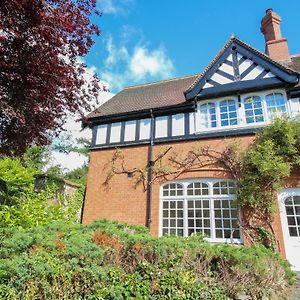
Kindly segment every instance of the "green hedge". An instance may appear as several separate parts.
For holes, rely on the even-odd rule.
[[[88,225],[56,223],[46,226],[26,230],[8,229],[2,228],[0,234],[0,299],[7,299],[198,299],[235,299],[240,295],[246,294],[252,299],[260,299],[265,295],[284,295],[289,284],[293,279],[293,274],[290,270],[288,264],[263,247],[248,247],[219,244],[210,244],[204,241],[201,236],[196,235],[187,239],[172,237],[152,238],[144,227],[126,225],[104,220]]]

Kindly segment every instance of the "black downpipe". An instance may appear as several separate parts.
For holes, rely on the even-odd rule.
[[[152,109],[150,111],[151,119],[150,138],[149,148],[148,155],[148,169],[147,198],[147,226],[150,230],[151,227],[152,217],[151,209],[152,211],[152,186],[153,166],[153,155],[154,135],[154,122],[155,122]]]

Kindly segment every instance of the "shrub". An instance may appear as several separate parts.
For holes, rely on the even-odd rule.
[[[240,294],[245,294],[254,299],[260,299],[265,295],[273,293],[279,296],[284,294],[289,283],[293,278],[289,265],[264,247],[247,247],[232,245],[206,243],[201,236],[196,235],[189,238],[171,237],[152,238],[144,227],[123,224],[101,220],[90,225],[70,224],[59,222],[24,230],[18,230],[14,228],[2,228],[0,234],[0,298],[9,299],[221,299],[236,298]]]

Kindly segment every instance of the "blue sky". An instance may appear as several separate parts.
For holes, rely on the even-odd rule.
[[[95,43],[85,60],[88,66],[94,68],[102,79],[109,82],[111,91],[115,93],[121,90],[125,86],[192,74],[201,72],[229,38],[232,33],[241,39],[264,52],[264,40],[260,30],[260,20],[264,15],[266,9],[270,7],[282,17],[282,35],[288,39],[290,54],[300,54],[300,41],[299,36],[300,20],[299,16],[300,6],[300,0],[275,0],[271,1],[253,0],[229,0],[225,1],[179,0],[98,0],[98,6],[104,15],[96,20],[102,32],[101,36],[95,39]]]

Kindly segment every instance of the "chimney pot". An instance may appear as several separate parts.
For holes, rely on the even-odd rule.
[[[274,10],[272,8],[268,8],[265,13],[268,14],[269,10],[271,12]]]
[[[265,40],[265,53],[273,59],[278,61],[285,60],[289,59],[289,54],[287,40],[288,39],[282,38],[280,25],[281,21],[281,17],[270,8],[266,9],[266,15],[262,18],[261,23],[261,32],[263,33]]]

